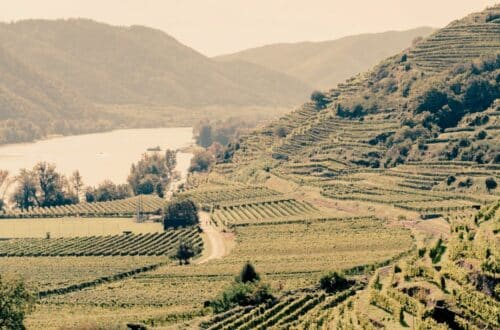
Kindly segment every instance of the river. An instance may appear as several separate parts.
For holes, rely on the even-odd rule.
[[[60,137],[43,140],[32,143],[14,144],[0,146],[0,169],[9,171],[11,176],[17,175],[22,168],[32,168],[38,161],[44,161],[55,164],[58,171],[68,176],[75,170],[79,170],[85,185],[95,185],[107,179],[117,183],[125,183],[130,170],[131,164],[138,161],[143,153],[149,148],[160,147],[163,153],[166,149],[177,149],[187,147],[193,143],[192,128],[184,127],[180,128],[129,129],[100,133]],[[185,177],[192,155],[188,153],[179,152],[177,156],[178,163],[177,170]]]

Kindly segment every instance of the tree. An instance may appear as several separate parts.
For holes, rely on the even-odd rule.
[[[191,164],[189,168],[189,172],[207,172],[215,162],[214,156],[209,152],[207,151],[202,151],[196,153],[191,160]]]
[[[178,248],[176,255],[176,257],[179,261],[179,264],[182,265],[183,263],[187,265],[192,257],[194,257],[197,253],[191,242],[185,242],[181,241]]]
[[[9,186],[9,182],[10,180],[8,179],[9,175],[9,172],[5,170],[0,170],[0,196],[1,204],[0,211],[4,210],[5,204],[4,198]]]
[[[249,262],[247,262],[243,267],[238,277],[237,278],[237,282],[247,283],[250,282],[256,282],[260,280],[260,276],[256,271],[253,265]]]
[[[0,276],[0,329],[25,329],[23,322],[26,314],[29,312],[34,302],[34,297],[24,284],[24,282],[18,279],[7,279]]]
[[[23,209],[28,209],[38,205],[38,202],[36,194],[37,190],[37,184],[35,176],[33,172],[26,169],[21,169],[20,174],[16,177],[17,185],[15,190],[12,196],[12,200],[18,208]]]
[[[196,205],[192,200],[188,199],[183,199],[181,200],[173,201],[166,207],[164,221],[164,228],[174,227],[178,227],[193,226],[199,223],[198,211]]]
[[[167,149],[165,153],[165,161],[167,169],[171,172],[174,170],[177,164],[177,151],[175,150]]]
[[[36,178],[38,182],[40,197],[39,199],[40,205],[38,205],[43,207],[50,206],[54,206],[64,204],[65,198],[65,194],[63,190],[64,182],[64,178],[60,174],[56,172],[55,165],[44,162],[41,162],[34,166],[34,171]]]
[[[176,163],[176,151],[167,150],[164,156],[158,153],[150,154],[144,154],[137,164],[133,164],[128,178],[128,181],[135,195],[144,194],[151,194],[155,193],[162,197],[163,197],[165,189],[171,181],[172,176]]]
[[[84,185],[82,177],[79,171],[77,170],[72,173],[72,174],[69,180],[71,187],[73,190],[77,198],[77,202],[79,202],[80,196],[81,193]]]
[[[116,200],[128,198],[132,195],[129,185],[125,184],[121,184],[117,185],[109,180],[104,180],[97,188],[91,187],[87,187],[85,194],[85,198],[87,202],[100,202]]]
[[[497,185],[497,184],[496,180],[493,177],[489,177],[485,180],[485,184],[488,191],[489,193],[492,190],[496,189]]]
[[[204,148],[208,147],[212,144],[213,140],[212,135],[212,129],[211,125],[207,124],[204,124],[200,127],[198,136],[196,138],[197,144],[198,144]]]
[[[0,213],[4,211],[5,209],[5,203],[3,199],[0,199]]]
[[[319,91],[314,91],[311,95],[310,99],[313,101],[317,109],[324,109],[328,103],[329,101],[325,94]]]

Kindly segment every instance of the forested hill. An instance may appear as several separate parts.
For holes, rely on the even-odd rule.
[[[385,58],[410,46],[414,40],[428,35],[435,30],[429,26],[403,31],[390,31],[386,32],[355,35],[329,41],[272,44],[235,53],[216,57],[221,62],[244,61],[257,64],[295,77],[318,89],[330,88],[356,74],[367,70]]]
[[[251,63],[222,63],[210,59],[177,41],[166,33],[142,26],[116,27],[84,19],[63,20],[29,20],[12,23],[0,23],[0,143],[27,141],[50,134],[68,134],[97,131],[119,127],[160,125],[159,117],[172,125],[193,125],[201,113],[190,109],[217,106],[241,108],[258,106],[265,107],[289,106],[298,103],[311,93],[311,87],[295,78]],[[115,109],[127,108],[125,116]]]
[[[370,71],[351,78],[334,89],[314,95],[311,101],[281,119],[243,139],[225,154],[239,172],[249,168],[243,164],[251,164],[260,169],[274,167],[281,169],[299,163],[311,169],[316,169],[314,175],[327,178],[346,168],[383,168],[414,161],[457,161],[481,164],[500,164],[499,141],[499,117],[500,37],[500,4],[479,13],[472,14],[437,31],[412,47],[381,62]]]
[[[116,27],[84,19],[55,20],[30,20],[0,25],[0,38],[2,46],[13,54],[20,61],[60,81],[65,87],[76,91],[92,102],[110,104],[161,104],[178,105],[235,104],[253,105],[260,104],[294,104],[310,92],[310,87],[289,76],[254,65],[239,66],[227,65],[212,60],[177,41],[166,33],[142,26]],[[261,80],[247,80],[245,76],[259,76]]]

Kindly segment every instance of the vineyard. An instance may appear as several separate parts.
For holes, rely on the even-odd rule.
[[[127,323],[139,323],[151,328],[257,329],[500,329],[498,275],[500,215],[499,163],[500,107],[498,96],[499,57],[490,57],[499,51],[499,5],[455,22],[373,68],[318,96],[278,120],[240,137],[225,150],[224,158],[207,173],[192,174],[172,197],[192,199],[200,209],[200,227],[162,231],[161,223],[135,222],[134,230],[126,230],[111,221],[130,219],[137,213],[159,215],[168,201],[154,196],[140,196],[118,201],[1,212],[0,216],[12,234],[0,232],[5,239],[0,240],[0,270],[22,275],[38,294],[38,303],[26,322],[28,327],[49,329],[74,328],[124,328]],[[185,266],[171,260],[175,254],[190,253],[180,242],[191,243],[195,252],[204,254]],[[323,279],[335,271],[345,284],[326,292]],[[258,274],[250,285],[242,279],[249,262]],[[249,299],[253,287],[269,292],[266,299]],[[99,228],[91,232],[89,228],[69,229],[79,221]],[[232,293],[242,300],[218,305],[213,300],[231,298]],[[458,108],[457,116],[449,115]]]
[[[252,224],[266,222],[281,221],[285,222],[295,219],[302,219],[319,216],[320,214],[316,208],[306,202],[302,202],[292,199],[280,199],[256,201],[247,201],[243,203],[217,205],[212,215],[212,220],[216,223],[226,225],[237,225]]]
[[[199,326],[203,329],[217,330],[222,329],[267,329],[271,328],[280,329],[301,329],[311,327],[312,323],[323,324],[327,318],[329,310],[333,308],[354,294],[361,286],[359,285],[342,292],[333,295],[311,292],[307,293],[286,295],[277,300],[255,306],[238,307],[221,314],[216,315],[209,321],[203,323]]]
[[[174,254],[180,242],[189,242],[201,250],[203,244],[197,228],[170,230],[163,232],[140,234],[129,234],[102,236],[95,236],[51,239],[39,238],[12,239],[0,241],[0,257],[11,257],[20,256],[33,257],[76,256],[159,256],[164,255],[169,256]]]
[[[52,207],[37,207],[27,210],[19,210],[9,211],[5,213],[0,213],[0,218],[48,218],[73,216],[78,217],[129,217],[133,216],[139,212],[142,214],[159,214],[165,206],[165,200],[153,195],[143,195],[127,199],[104,202],[84,203]]]
[[[78,316],[91,312],[98,316],[98,325],[105,320],[120,323],[120,316],[126,315],[128,320],[157,326],[179,324],[183,327],[192,327],[199,317],[203,316],[203,302],[212,299],[233,280],[244,262],[251,259],[267,282],[278,292],[313,286],[324,272],[334,269],[353,269],[353,273],[363,273],[366,265],[384,263],[411,248],[412,240],[408,231],[400,228],[387,228],[382,220],[371,217],[338,218],[333,217],[292,223],[264,223],[234,227],[238,243],[226,257],[203,264],[183,266],[168,264],[125,279],[77,290],[64,294],[51,295],[43,299],[32,318],[49,328],[56,328],[66,324],[78,324]],[[305,309],[296,308],[297,314],[306,312],[314,304],[325,305],[320,295],[313,295]],[[77,257],[99,260],[111,259],[116,257]],[[46,312],[61,318],[45,318]],[[65,316],[70,311],[75,315],[72,319]],[[50,258],[32,258],[39,261]],[[325,302],[335,299],[326,297]],[[291,295],[293,299],[302,297]],[[17,259],[13,257],[2,260]]]
[[[279,195],[277,192],[260,186],[251,187],[245,186],[235,188],[215,186],[216,187],[210,188],[196,189],[195,191],[182,193],[178,195],[180,197],[191,198],[199,203],[204,204],[222,203],[250,199],[271,197]]]
[[[498,229],[500,202],[487,205],[478,212],[459,213],[453,212],[448,213],[448,218],[451,223],[453,232],[447,243],[434,238],[428,249],[421,248],[395,259],[391,265],[381,267],[371,274],[368,282],[359,282],[346,290],[333,294],[329,294],[317,288],[311,288],[285,294],[277,299],[262,304],[238,307],[216,315],[200,324],[202,329],[320,329],[341,328],[361,328],[365,329],[410,327],[439,329],[458,328],[497,328],[500,324],[498,313],[500,305],[495,297],[494,269],[490,266],[497,256],[498,251],[487,250],[496,239],[491,234]],[[425,242],[419,239],[419,246]],[[471,232],[475,237],[471,240]]]

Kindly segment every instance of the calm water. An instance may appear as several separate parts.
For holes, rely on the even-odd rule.
[[[56,164],[57,170],[69,176],[74,170],[79,170],[86,185],[95,185],[108,178],[116,183],[125,183],[132,163],[137,162],[141,156],[148,148],[160,146],[163,152],[166,148],[175,149],[185,147],[190,145],[192,141],[192,128],[132,129],[112,131],[111,132],[54,138],[33,143],[0,146],[0,169],[7,170],[13,175],[18,174],[21,168],[31,168],[39,161],[45,161]],[[184,176],[190,163],[191,154],[178,153],[178,169]]]

